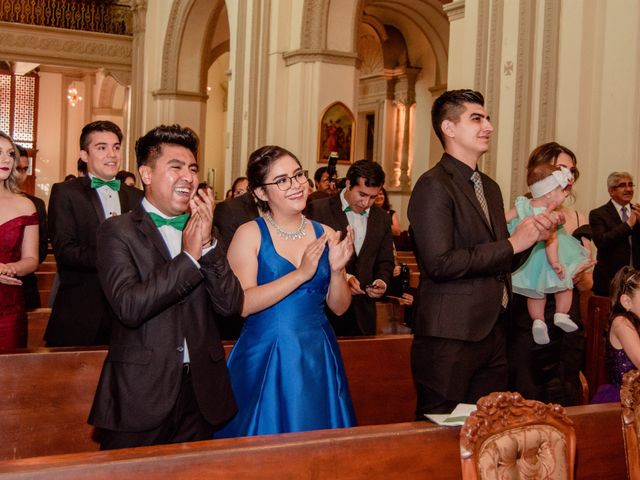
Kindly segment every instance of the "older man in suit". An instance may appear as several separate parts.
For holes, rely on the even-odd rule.
[[[351,225],[354,231],[354,255],[346,267],[349,283],[353,297],[352,303],[346,315],[337,317],[328,310],[328,315],[337,335],[347,336],[354,335],[376,335],[376,312],[375,301],[384,294],[391,280],[394,266],[393,241],[391,230],[391,218],[386,211],[374,205],[375,200],[384,183],[385,175],[380,165],[369,160],[361,160],[354,163],[349,169],[346,176],[346,186],[337,195],[317,200],[308,205],[310,217],[346,234],[347,225]]]
[[[96,121],[84,126],[80,138],[80,157],[87,165],[88,175],[65,182],[54,184],[49,201],[49,236],[52,241],[60,283],[44,338],[48,346],[83,346],[108,344],[113,314],[101,290],[96,271],[96,232],[100,224],[107,218],[128,212],[140,202],[143,193],[139,190],[122,184],[114,178],[120,168],[122,132],[117,125],[109,121]]]
[[[592,231],[592,237],[597,249],[597,262],[594,269],[592,290],[596,295],[609,296],[609,285],[618,270],[626,265],[631,265],[636,269],[640,268],[640,224],[637,220],[640,216],[640,205],[631,203],[634,193],[634,185],[632,176],[626,172],[612,172],[607,179],[607,184],[610,200],[604,205],[591,211],[589,215],[589,221]]]
[[[107,297],[117,316],[113,327],[111,345],[103,367],[89,421],[101,429],[101,449],[109,449],[210,439],[217,427],[234,415],[236,408],[227,372],[224,352],[214,321],[215,315],[228,315],[241,311],[243,292],[212,232],[213,200],[210,190],[196,192],[198,167],[196,160],[199,139],[192,130],[174,125],[156,127],[137,141],[136,153],[140,176],[145,188],[145,198],[131,213],[106,221],[98,231],[98,273]]]
[[[483,395],[507,388],[506,342],[504,329],[511,290],[510,274],[535,242],[548,236],[551,229],[557,225],[558,219],[549,212],[525,219],[509,238],[500,188],[491,178],[477,170],[479,157],[488,150],[493,129],[481,93],[470,90],[445,91],[434,103],[432,109],[433,127],[445,150],[439,163],[420,177],[413,190],[408,207],[408,215],[414,234],[413,238],[421,275],[416,302],[411,362],[418,395],[416,414],[418,419],[424,419],[424,413],[450,413],[459,402],[474,403]]]

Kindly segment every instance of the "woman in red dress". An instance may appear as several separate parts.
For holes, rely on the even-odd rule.
[[[34,272],[38,264],[38,217],[33,204],[28,198],[21,194],[16,181],[16,169],[19,157],[17,148],[9,136],[0,131],[0,206],[0,277],[0,350],[26,347],[27,333],[27,321],[21,282],[18,277]]]

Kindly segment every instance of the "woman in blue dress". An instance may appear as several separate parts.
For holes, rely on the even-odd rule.
[[[351,300],[344,267],[353,253],[352,230],[340,241],[340,233],[316,222],[307,220],[302,214],[308,194],[307,177],[298,160],[291,152],[276,146],[265,146],[251,154],[247,169],[250,187],[264,215],[238,228],[229,247],[228,259],[244,290],[245,297],[242,316],[246,317],[242,332],[228,358],[228,366],[239,412],[223,429],[216,433],[216,438],[258,435],[354,426],[355,420],[349,390],[336,337],[324,311],[325,305],[338,315],[346,312]]]
[[[532,321],[532,334],[536,344],[546,344],[550,342],[547,327],[544,321],[544,312],[547,294],[553,294],[555,298],[554,324],[566,332],[576,331],[578,327],[570,318],[568,314],[573,298],[573,277],[592,265],[589,253],[577,240],[565,232],[561,225],[547,240],[538,242],[525,262],[512,276],[512,287],[514,292],[527,297],[527,308]],[[514,208],[505,216],[511,233],[523,219],[551,208],[560,208],[567,194],[565,188],[570,184],[571,174],[566,168],[541,163],[528,171],[527,180],[532,198],[517,197]]]

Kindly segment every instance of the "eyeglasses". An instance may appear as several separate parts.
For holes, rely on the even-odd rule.
[[[288,191],[292,186],[292,182],[294,178],[300,186],[307,183],[308,179],[305,171],[300,171],[292,176],[284,176],[279,178],[273,182],[263,183],[262,186],[272,185],[276,185],[280,191]]]
[[[613,188],[634,188],[635,186],[636,185],[632,182],[622,182],[624,183],[620,183],[614,186]]]
[[[28,172],[29,167],[16,167],[16,170],[20,172],[24,173]]]

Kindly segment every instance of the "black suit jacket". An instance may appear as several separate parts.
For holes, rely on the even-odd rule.
[[[633,268],[640,268],[640,224],[636,223],[632,229],[627,223],[622,221],[613,202],[609,201],[604,205],[591,211],[589,215],[589,221],[592,231],[592,238],[597,248],[597,262],[594,268],[592,290],[596,295],[609,296],[609,285],[618,270],[624,266],[630,264],[631,252],[630,239],[633,246]]]
[[[516,269],[525,255],[514,256],[513,249],[509,241],[500,187],[489,177],[481,173],[484,192],[490,213],[491,227],[487,222],[470,180],[472,169],[445,153],[438,164],[421,176],[413,189],[408,208],[408,215],[414,234],[413,238],[421,275],[416,302],[414,328],[415,335],[471,341],[483,340],[491,331],[500,315],[504,285],[511,289],[511,272]]]
[[[214,315],[229,315],[240,311],[244,297],[240,284],[230,268],[223,251],[218,246],[200,259],[198,268],[184,251],[172,259],[163,238],[143,207],[139,205],[133,212],[110,219],[102,224],[98,232],[98,273],[106,295],[117,317],[113,326],[110,347],[103,368],[89,420],[94,426],[119,431],[143,431],[157,427],[163,422],[175,403],[180,389],[183,357],[183,339],[186,338],[192,370],[192,381],[199,408],[208,422],[217,425],[229,419],[236,409],[227,371],[224,352],[214,321]]]
[[[219,240],[226,251],[238,227],[258,217],[259,213],[252,192],[248,192],[238,197],[228,199],[215,206],[214,217],[213,223],[221,236]]]
[[[113,315],[101,290],[96,271],[96,234],[98,226],[105,220],[102,206],[98,194],[90,185],[90,178],[86,176],[53,185],[49,203],[49,235],[52,241],[60,284],[55,299],[51,316],[44,335],[48,346],[92,345],[106,343],[101,332],[108,331],[113,319]],[[121,212],[126,213],[140,203],[143,193],[139,190],[122,184],[119,194]]]
[[[354,254],[346,266],[347,273],[354,275],[359,281],[362,289],[376,279],[382,279],[389,287],[391,280],[394,266],[393,241],[391,230],[391,218],[386,211],[374,205],[370,209],[367,224],[367,232],[359,255]],[[348,224],[348,219],[342,208],[340,194],[316,200],[310,204],[310,217],[317,221],[329,226],[345,235]],[[376,335],[376,313],[375,300],[365,295],[354,295],[349,311],[343,316],[332,322],[340,335],[339,323],[355,317],[361,335]]]
[[[44,201],[37,197],[24,193],[24,194],[34,205],[38,214],[39,224],[39,247],[38,251],[39,259],[39,263],[43,262],[47,254],[48,246],[47,221],[47,215]],[[25,300],[25,307],[28,309],[39,308],[41,305],[38,288],[37,278],[34,272],[20,278],[23,283],[22,287]]]

